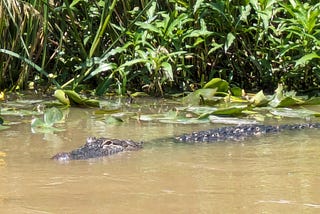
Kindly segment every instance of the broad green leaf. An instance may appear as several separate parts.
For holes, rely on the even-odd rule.
[[[212,114],[215,115],[238,115],[240,114],[245,110],[249,108],[246,106],[233,106],[235,107],[220,108],[213,112]]]
[[[58,89],[58,91],[57,89],[54,93],[54,97],[55,97],[63,104],[68,106],[70,105],[70,101],[69,98],[68,98],[63,90]]]
[[[186,96],[187,97],[182,98],[182,102],[185,104],[194,105],[199,105],[202,101],[210,99],[212,99],[216,93],[217,89],[216,88],[214,89],[208,88],[206,89],[199,89],[193,92]],[[202,100],[203,99],[205,100]]]
[[[296,97],[295,94],[297,94],[293,91],[288,92],[284,93],[283,91],[283,87],[280,83],[278,86],[278,87],[275,92],[276,92],[271,100],[270,99],[269,105],[273,107],[287,107],[296,105],[300,105],[304,104],[304,100],[301,99]]]
[[[266,106],[267,105],[269,101],[265,95],[264,94],[262,90],[260,91],[252,97],[250,101],[252,102],[253,106],[259,107],[264,106]]]
[[[217,90],[217,92],[227,92],[228,90],[229,85],[226,81],[219,78],[214,78],[212,79],[202,87],[205,89],[208,88],[212,88],[212,89],[216,88]]]
[[[237,97],[241,97],[242,95],[242,89],[238,87],[234,87],[230,88],[230,90],[232,94],[233,95]]]
[[[47,126],[51,126],[55,123],[61,121],[63,117],[63,113],[57,108],[53,107],[51,108],[46,110],[44,114],[44,124]]]
[[[10,126],[2,125],[0,125],[0,130],[4,130],[10,128]]]
[[[72,104],[88,106],[95,107],[99,107],[100,103],[98,100],[92,99],[82,98],[79,94],[72,90],[56,90],[55,94],[53,95],[62,103],[68,105]],[[68,100],[66,97],[67,94]]]
[[[35,119],[32,119],[31,123],[31,127],[44,127],[45,125],[44,121],[43,120],[38,118],[33,118]]]
[[[75,103],[78,104],[83,104],[84,100],[79,94],[72,90],[64,90],[64,92],[69,98],[71,100]]]
[[[19,116],[23,117],[24,116],[40,115],[43,113],[36,111],[23,109],[15,108],[2,108],[1,111],[1,115]]]
[[[304,104],[304,101],[300,99],[292,97],[285,97],[285,98],[281,100],[277,107],[287,107],[291,106],[300,105]]]
[[[137,21],[136,23],[135,21],[135,24],[143,29],[153,32],[157,33],[161,35],[161,30],[156,26],[149,23]]]
[[[304,102],[304,105],[320,105],[320,97],[313,97],[309,99]]]
[[[231,33],[228,33],[224,48],[225,50],[226,53],[229,48],[230,48],[234,41],[236,37],[230,32]]]
[[[135,59],[128,61],[123,64],[120,66],[119,66],[118,70],[123,69],[127,66],[130,66],[141,63],[143,64],[149,62],[148,60],[144,59]]]
[[[96,75],[106,71],[112,70],[117,68],[117,65],[114,63],[101,63],[98,67],[89,74],[84,80],[84,81],[88,80]]]
[[[176,107],[177,111],[190,112],[194,114],[199,116],[203,114],[210,114],[218,109],[216,108],[218,107],[202,106],[198,106],[192,107],[193,106],[189,107]]]
[[[173,81],[173,74],[171,64],[170,64],[167,62],[162,62],[161,65],[163,68],[165,72],[167,78],[171,81]]]
[[[305,55],[296,61],[296,65],[294,66],[297,66],[308,63],[310,60],[315,59],[320,59],[320,57],[317,53],[313,52],[312,53]]]
[[[200,8],[203,1],[204,0],[198,0],[194,3],[193,10],[194,15],[195,14],[199,8]]]
[[[92,107],[99,107],[100,106],[100,102],[98,100],[92,99],[87,99],[83,101],[84,105]]]

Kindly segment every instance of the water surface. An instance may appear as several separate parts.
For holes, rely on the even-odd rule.
[[[5,153],[5,157],[0,157],[0,213],[281,213],[320,213],[320,162],[319,158],[320,148],[319,130],[306,130],[270,135],[249,139],[243,142],[229,142],[195,145],[175,144],[169,140],[155,141],[155,139],[167,136],[172,136],[197,130],[210,128],[210,125],[180,125],[149,123],[143,123],[133,120],[120,125],[109,125],[104,123],[100,116],[94,115],[94,110],[74,108],[70,111],[65,123],[58,125],[66,131],[43,134],[31,134],[29,122],[19,124],[9,129],[0,132],[0,152]],[[81,161],[72,161],[68,163],[60,163],[50,160],[51,156],[62,151],[69,151],[82,145],[88,136],[99,136],[137,140],[145,142],[143,150],[123,153],[104,158]],[[32,118],[23,118],[24,121]]]

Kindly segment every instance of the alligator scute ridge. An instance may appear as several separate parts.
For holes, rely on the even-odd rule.
[[[253,136],[257,136],[270,133],[276,133],[287,130],[297,130],[309,128],[309,129],[316,128],[320,128],[320,123],[307,123],[303,124],[296,124],[274,125],[256,125],[258,124],[248,125],[230,126],[212,129],[207,130],[203,131],[194,132],[190,134],[185,134],[174,138],[174,142],[191,143],[195,143],[206,142],[210,143],[215,142],[231,140],[234,141],[240,141]],[[130,140],[125,140],[106,138],[101,138],[89,137],[86,142],[83,146],[70,152],[63,152],[59,153],[52,157],[52,159],[62,161],[77,160],[84,159],[95,158],[112,155],[121,152],[138,150],[142,148],[142,142],[137,142]]]

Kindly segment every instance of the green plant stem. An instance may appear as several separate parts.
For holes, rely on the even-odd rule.
[[[113,0],[113,1],[109,9],[108,14],[105,19],[102,26],[101,23],[97,32],[94,40],[89,53],[89,58],[91,58],[94,54],[97,48],[101,41],[101,39],[103,36],[110,21],[111,16],[113,12],[118,1],[119,0]],[[107,5],[106,3],[105,5]]]
[[[71,20],[72,34],[77,42],[78,45],[80,46],[81,54],[84,59],[87,58],[87,53],[83,45],[83,43],[79,35],[80,35],[78,31],[76,26],[75,25],[75,20],[73,12],[71,10],[70,5],[68,1],[69,0],[64,1],[64,2],[66,5],[67,10],[68,14],[69,15]]]

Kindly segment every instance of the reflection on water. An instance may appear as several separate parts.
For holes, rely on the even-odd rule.
[[[320,185],[320,141],[317,134],[319,130],[305,130],[249,139],[245,142],[229,142],[214,144],[191,145],[175,144],[169,140],[152,141],[152,139],[175,135],[200,129],[208,128],[208,125],[186,126],[131,122],[116,126],[106,125],[101,119],[97,119],[91,110],[83,109],[72,109],[65,123],[60,125],[67,130],[59,133],[31,134],[29,125],[22,124],[0,132],[0,152],[4,154],[0,158],[6,164],[0,164],[0,213],[280,213],[318,213],[320,209],[320,193],[317,189]],[[48,159],[59,151],[69,151],[83,144],[87,136],[98,136],[122,138],[130,138],[134,140],[144,140],[144,150],[119,154],[109,157],[84,161],[72,161],[68,163],[58,163]]]

